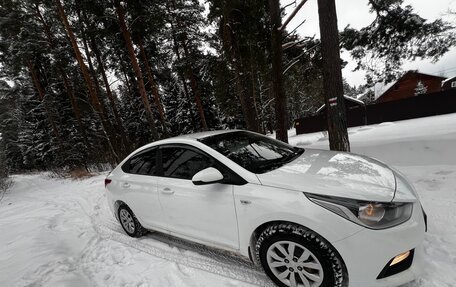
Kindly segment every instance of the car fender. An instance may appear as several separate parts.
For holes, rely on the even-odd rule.
[[[254,237],[270,224],[282,222],[287,222],[296,224],[312,230],[319,234],[329,242],[334,243],[350,236],[362,230],[364,228],[353,223],[312,202],[301,192],[252,184],[248,184],[241,186],[235,186],[235,204],[238,221],[238,226],[240,242],[240,253],[245,256],[249,255],[248,251]]]

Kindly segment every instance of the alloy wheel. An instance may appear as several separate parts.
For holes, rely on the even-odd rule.
[[[134,220],[131,214],[125,209],[121,209],[119,214],[122,226],[131,234],[133,234],[135,230],[135,225]]]
[[[323,268],[320,262],[312,252],[303,246],[295,242],[289,241],[278,241],[270,246],[267,251],[267,264],[276,278],[286,285],[292,287],[316,287],[320,286],[324,278]]]

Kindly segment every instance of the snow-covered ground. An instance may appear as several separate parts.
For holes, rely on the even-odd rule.
[[[126,236],[108,210],[103,185],[104,174],[78,181],[49,178],[47,174],[14,175],[15,186],[0,200],[0,286],[189,286],[271,286],[270,282],[260,270],[254,268],[249,262],[222,252],[175,239],[156,233],[152,233],[140,239],[133,239]],[[350,136],[353,152],[369,155],[393,165],[407,175],[417,188],[429,217],[429,231],[426,236],[425,251],[428,258],[428,267],[420,280],[410,283],[406,287],[429,287],[456,286],[456,223],[456,150],[456,114],[454,114],[350,129]],[[296,136],[291,134],[290,143],[313,148],[327,148],[328,144],[321,133]]]

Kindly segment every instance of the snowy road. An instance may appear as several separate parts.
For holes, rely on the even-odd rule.
[[[104,174],[79,181],[52,179],[45,174],[14,175],[15,185],[4,197],[0,203],[0,286],[182,286],[273,286],[267,278],[247,261],[216,250],[207,249],[199,245],[173,239],[155,232],[140,239],[133,239],[125,235],[107,207],[103,185]],[[427,271],[419,281],[407,285],[407,287],[431,287],[454,286],[456,282],[456,223],[456,152],[452,150],[456,145],[456,115],[450,115],[423,119],[351,129],[351,139],[354,152],[363,153],[392,163],[409,177],[417,189],[429,217],[429,229],[425,241],[425,252],[429,259]],[[321,139],[321,134],[291,137],[290,141],[295,144],[320,148],[326,146],[327,142]]]
[[[0,224],[2,232],[0,242],[0,286],[214,286],[215,281],[218,286],[273,286],[265,276],[247,261],[216,250],[208,249],[199,245],[173,239],[161,234],[153,233],[140,239],[127,237],[107,207],[103,184],[104,175],[80,181],[50,179],[44,174],[14,176],[15,187],[7,193],[0,206]]]

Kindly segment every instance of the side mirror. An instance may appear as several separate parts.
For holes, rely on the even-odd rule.
[[[223,176],[220,171],[212,167],[211,167],[204,169],[195,174],[192,179],[193,184],[198,185],[210,184],[215,183],[222,181],[224,177]]]

